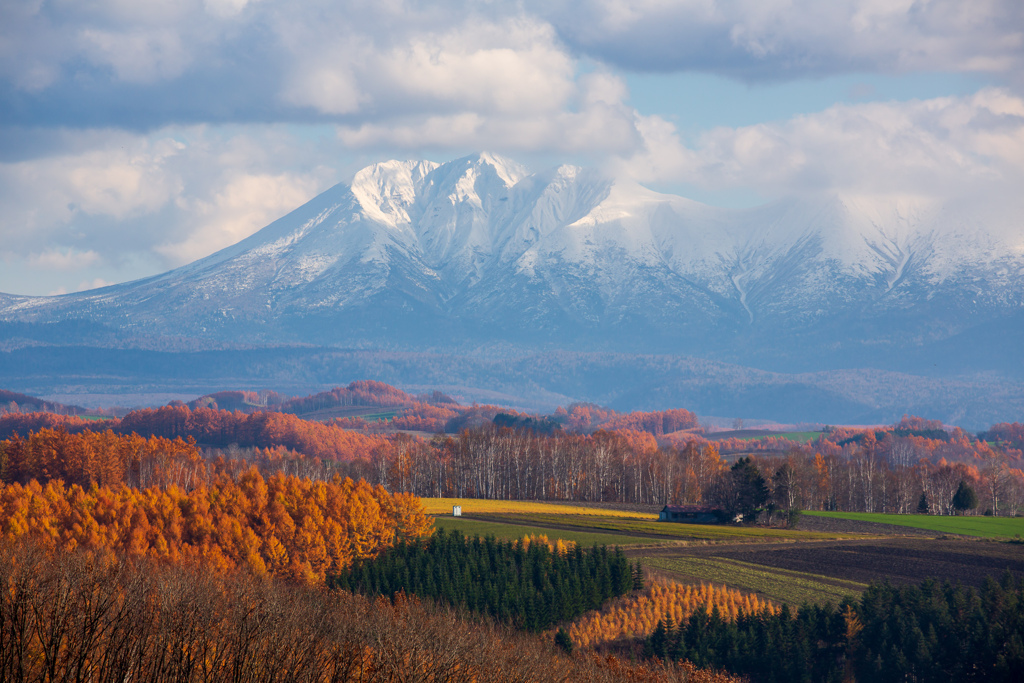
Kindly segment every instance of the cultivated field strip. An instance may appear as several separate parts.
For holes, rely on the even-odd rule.
[[[701,554],[745,562],[776,570],[785,570],[805,574],[814,574],[856,582],[888,581],[899,584],[916,584],[927,578],[980,587],[987,577],[998,578],[1007,570],[1019,576],[1024,576],[1024,546],[1012,543],[981,540],[912,538],[889,538],[856,541],[791,544],[734,545],[728,548],[690,550],[690,554]]]
[[[862,538],[861,534],[813,532],[786,529],[671,523],[660,522],[652,518],[637,519],[628,517],[591,514],[581,515],[567,512],[564,506],[561,512],[531,512],[481,513],[472,516],[490,521],[537,526],[549,526],[553,528],[575,527],[580,529],[633,535],[640,539],[665,539],[711,541],[755,542],[797,540],[810,541],[849,538]]]
[[[830,602],[837,604],[846,596],[858,597],[868,584],[819,575],[786,570],[720,557],[689,556],[675,557],[657,556],[653,557],[641,556],[639,560],[646,566],[671,572],[674,578],[685,581],[709,581],[759,593],[774,600],[795,605]]]
[[[589,547],[593,545],[619,546],[623,547],[637,545],[639,541],[648,544],[668,543],[664,540],[650,539],[640,539],[634,536],[610,533],[590,532],[584,530],[560,529],[550,527],[503,523],[470,518],[434,517],[435,527],[447,530],[457,530],[467,536],[493,537],[503,540],[517,540],[529,535],[546,536],[552,541],[559,539],[574,542],[583,547]]]

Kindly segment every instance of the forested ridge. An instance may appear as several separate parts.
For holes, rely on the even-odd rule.
[[[200,407],[192,410],[185,406],[166,406],[161,408],[132,411],[120,419],[111,419],[100,422],[45,413],[20,414],[12,413],[0,416],[0,434],[25,436],[30,432],[46,428],[61,429],[74,433],[97,430],[108,430],[124,435],[157,436],[170,439],[189,438],[206,445],[224,447],[233,444],[245,447],[272,448],[280,446],[300,452],[308,457],[344,461],[368,457],[375,449],[386,445],[389,441],[382,436],[338,428],[279,412],[261,411],[247,414]]]
[[[416,397],[382,382],[362,380],[311,396],[289,399],[274,392],[223,391],[201,397],[186,404],[176,400],[164,407],[119,412],[121,419],[102,409],[94,417],[106,417],[109,427],[119,431],[171,437],[192,435],[199,442],[215,445],[231,443],[266,446],[268,429],[280,442],[282,430],[295,430],[296,422],[287,417],[307,418],[335,427],[372,433],[412,430],[433,433],[453,433],[491,423],[498,417],[542,421],[554,429],[580,433],[591,433],[599,429],[643,431],[658,436],[697,427],[697,417],[685,409],[623,413],[589,404],[572,404],[568,409],[560,408],[549,418],[525,415],[515,410],[492,405],[464,406],[439,391]],[[17,418],[31,412],[46,412],[68,417],[84,412],[82,408],[51,403],[28,396],[6,392],[13,400],[4,402],[0,395],[0,434],[63,425],[73,431],[89,424],[87,419],[47,419],[40,416]],[[283,414],[285,419],[264,417],[251,422],[245,417],[261,413]],[[372,418],[362,417],[376,408],[385,411]]]

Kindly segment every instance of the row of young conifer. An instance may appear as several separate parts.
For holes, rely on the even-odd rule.
[[[999,583],[989,577],[980,590],[927,580],[916,586],[871,585],[857,602],[848,598],[839,605],[804,605],[794,613],[786,605],[774,613],[767,609],[758,614],[741,615],[733,620],[721,617],[718,611],[699,609],[677,625],[666,615],[645,642],[646,652],[663,660],[687,660],[697,666],[723,669],[761,683],[797,681],[917,681],[1019,681],[1024,668],[1024,580],[1007,572]]]
[[[659,577],[646,581],[645,588],[611,601],[600,610],[592,611],[573,621],[566,630],[566,634],[575,647],[601,649],[613,644],[629,643],[654,633],[659,620],[682,623],[698,610],[715,611],[725,620],[733,620],[742,615],[759,614],[766,610],[770,614],[778,613],[779,608],[776,604],[753,593],[748,593],[722,585],[715,585],[703,582],[698,585],[685,584]]]
[[[558,622],[571,620],[588,610],[597,609],[607,600],[643,586],[643,571],[639,564],[633,566],[621,551],[595,546],[587,551],[578,546],[564,553],[544,542],[500,541],[492,537],[470,539],[457,532],[440,529],[429,539],[399,543],[379,557],[359,563],[329,580],[329,585],[371,596],[392,596],[403,592],[437,600],[489,615],[529,631],[541,631]]]

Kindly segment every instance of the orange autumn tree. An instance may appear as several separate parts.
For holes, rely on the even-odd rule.
[[[742,615],[759,614],[766,610],[771,614],[779,612],[776,605],[755,595],[722,586],[717,587],[710,584],[690,585],[655,578],[644,591],[616,599],[600,610],[585,614],[572,623],[568,631],[573,643],[583,648],[597,647],[621,639],[645,638],[653,633],[658,622],[668,614],[677,623],[681,623],[702,607],[709,613],[716,609],[723,620],[731,621]]]
[[[646,412],[634,412],[616,416],[600,424],[601,428],[607,430],[629,429],[646,432],[659,436],[683,430],[696,428],[698,424],[696,415],[690,411],[683,409],[673,409],[664,411]]]
[[[53,549],[106,548],[134,556],[177,562],[200,561],[222,572],[245,568],[257,574],[287,578],[309,585],[322,585],[327,574],[347,568],[353,561],[374,557],[397,541],[431,535],[433,523],[426,517],[418,499],[408,494],[391,494],[379,486],[338,478],[331,482],[318,482],[277,474],[265,480],[254,467],[237,480],[216,474],[209,483],[187,492],[176,486],[143,489],[92,485],[89,489],[52,480],[44,486],[33,479],[26,486],[16,483],[0,488],[0,536],[7,539],[32,538]]]
[[[58,479],[70,484],[111,486],[121,484],[143,487],[175,485],[190,488],[206,476],[206,466],[193,441],[155,437],[144,438],[135,434],[123,436],[111,431],[70,433],[65,429],[44,428],[23,438],[15,434],[0,443],[0,482],[18,482],[24,484],[34,479],[45,481]]]

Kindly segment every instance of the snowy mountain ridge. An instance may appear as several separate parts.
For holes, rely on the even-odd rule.
[[[185,336],[213,341],[241,340],[255,345],[301,343],[447,347],[495,341],[650,352],[756,354],[773,347],[793,356],[801,344],[817,349],[899,348],[949,339],[974,327],[1024,311],[1024,228],[989,223],[967,210],[908,197],[885,199],[852,196],[780,201],[750,210],[720,209],[569,165],[534,174],[515,162],[486,152],[441,164],[424,161],[386,161],[358,171],[349,185],[339,184],[239,243],[190,264],[151,278],[61,297],[0,296],[0,321],[34,323],[87,319],[129,337]]]

